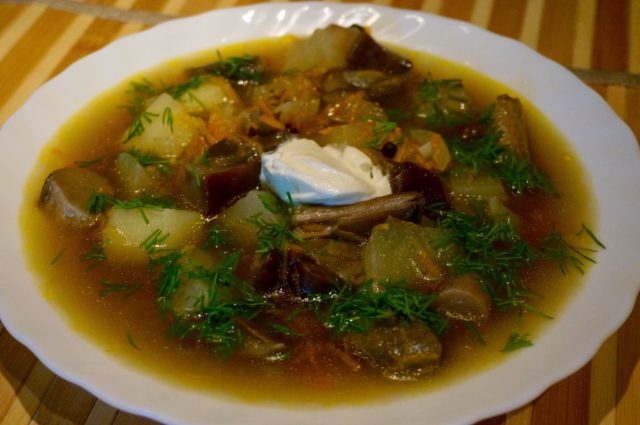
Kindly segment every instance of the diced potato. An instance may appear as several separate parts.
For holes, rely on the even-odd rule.
[[[175,292],[171,297],[171,303],[174,311],[178,314],[184,314],[195,313],[199,311],[208,304],[210,294],[211,284],[202,279],[190,278],[184,272],[180,277],[180,284]],[[187,270],[194,267],[204,267],[210,270],[215,264],[217,258],[209,252],[199,249],[194,249],[184,256],[181,260],[182,266]]]
[[[120,261],[135,263],[147,261],[147,253],[142,245],[154,232],[159,231],[163,235],[170,234],[162,243],[154,244],[154,249],[179,249],[188,244],[195,244],[200,238],[203,232],[204,221],[200,213],[192,211],[173,209],[127,209],[113,208],[108,212],[106,222],[101,234],[102,239],[106,246],[104,250],[107,257]]]
[[[347,53],[350,52],[360,35],[359,29],[351,28],[344,28],[332,25],[322,29],[316,30],[309,38],[296,42],[290,50],[287,58],[286,65],[287,69],[294,69],[307,70],[315,67],[319,67],[328,70],[347,67]]]
[[[248,250],[252,250],[255,246],[257,242],[258,232],[258,227],[246,220],[259,214],[264,221],[272,221],[281,222],[282,219],[265,208],[260,196],[274,196],[263,191],[253,190],[226,210],[220,220],[220,225],[231,234],[234,243]]]
[[[128,147],[155,154],[164,158],[174,158],[179,156],[197,134],[199,126],[203,125],[200,120],[189,115],[183,105],[164,92],[141,114],[140,121],[144,129],[141,134],[133,137],[127,143]]]
[[[445,277],[444,264],[446,253],[435,249],[432,245],[437,238],[444,235],[444,230],[422,226],[409,222],[392,219],[373,228],[371,235],[364,248],[364,260],[366,277],[377,282],[383,282],[388,279],[392,282],[406,281],[410,287],[428,290],[435,290],[437,286]]]
[[[207,82],[195,88],[188,91],[181,96],[179,100],[188,112],[192,114],[215,110],[224,105],[228,106],[232,105],[237,106],[240,102],[238,95],[228,81],[218,77],[214,77]]]
[[[132,196],[138,195],[150,189],[153,184],[153,180],[152,176],[139,162],[135,157],[125,152],[119,154],[114,163],[114,167],[117,172],[117,177],[120,183],[127,195]]]

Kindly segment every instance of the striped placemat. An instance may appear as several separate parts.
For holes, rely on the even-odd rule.
[[[572,70],[595,89],[630,126],[638,138],[640,131],[640,0],[378,0],[371,3],[424,11],[467,21],[519,40]],[[20,106],[37,87],[78,59],[125,35],[133,33],[166,20],[214,9],[258,3],[244,0],[0,0],[0,125]],[[550,388],[534,401],[515,411],[482,421],[482,425],[535,425],[561,424],[640,425],[640,301],[633,312],[621,329],[607,340],[591,362],[574,374]],[[52,373],[37,360],[30,351],[16,341],[0,324],[0,425],[99,424],[149,424],[154,422],[119,411]]]

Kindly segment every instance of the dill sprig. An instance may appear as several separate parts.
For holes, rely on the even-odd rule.
[[[192,77],[185,81],[185,82],[170,86],[164,90],[171,95],[174,99],[179,100],[184,95],[199,87],[211,78],[211,75],[201,74]]]
[[[448,320],[431,308],[432,303],[437,299],[437,294],[425,294],[411,289],[401,284],[395,285],[388,283],[374,289],[373,282],[368,282],[357,288],[347,285],[327,295],[317,295],[311,298],[316,303],[329,301],[323,319],[325,325],[331,328],[338,334],[350,332],[366,333],[378,321],[396,318],[409,322],[420,320],[430,327],[436,334],[442,335],[448,327]]]
[[[97,159],[87,160],[82,160],[74,161],[74,164],[81,168],[86,168],[98,163],[102,161],[102,158],[95,158]]]
[[[398,128],[398,123],[394,121],[375,119],[371,119],[375,124],[373,131],[373,138],[367,142],[363,144],[363,147],[375,150],[380,150],[385,143],[389,138],[394,131]]]
[[[207,238],[204,244],[205,247],[219,248],[223,246],[231,244],[232,240],[228,230],[224,229],[219,225],[212,225],[209,229]]]
[[[93,269],[108,259],[108,258],[104,250],[111,240],[106,239],[101,245],[92,244],[89,250],[80,256],[81,261],[90,261],[93,263],[88,266],[86,270],[88,271]]]
[[[242,85],[251,84],[259,84],[263,82],[265,78],[265,70],[258,56],[245,54],[241,56],[231,57],[227,59],[223,59],[221,53],[217,50],[218,62],[206,66],[202,69],[214,75],[219,76]]]
[[[123,141],[124,145],[134,138],[143,134],[145,129],[145,123],[150,124],[154,118],[158,117],[159,114],[147,111],[142,111],[134,117],[132,122]]]
[[[67,247],[63,247],[52,259],[50,262],[50,265],[55,265],[62,257],[66,252],[68,248]]]
[[[537,261],[544,260],[555,261],[563,273],[567,273],[571,267],[583,274],[585,262],[596,262],[589,254],[595,252],[590,248],[579,247],[569,243],[557,232],[550,233],[537,247],[530,246],[518,233],[511,221],[495,221],[482,215],[471,215],[458,211],[438,211],[437,226],[448,230],[447,234],[435,241],[435,245],[440,248],[457,247],[456,253],[447,260],[447,266],[458,274],[475,274],[482,280],[483,287],[499,308],[519,308],[545,315],[528,304],[527,300],[532,294],[520,278],[521,270]],[[590,237],[592,241],[598,243],[593,233],[585,225],[580,231]]]
[[[521,334],[517,332],[512,332],[508,337],[504,347],[501,351],[505,353],[510,352],[527,347],[532,346],[533,344],[529,337],[528,333]]]
[[[256,253],[262,255],[266,255],[274,249],[283,250],[287,241],[291,241],[302,242],[302,239],[295,234],[292,229],[291,217],[294,210],[293,200],[288,192],[288,204],[281,203],[274,195],[268,194],[260,194],[259,197],[265,208],[265,209],[279,217],[283,217],[281,221],[271,220],[267,220],[262,217],[261,212],[245,220],[254,225],[258,228],[258,241]]]
[[[121,283],[113,282],[107,279],[102,279],[100,282],[101,288],[99,294],[102,297],[106,297],[112,294],[117,293],[122,294],[122,298],[126,299],[141,289],[143,285],[139,283]]]
[[[129,345],[135,349],[139,351],[140,351],[140,349],[139,347],[136,343],[130,331],[127,331],[126,335]]]
[[[144,210],[146,209],[155,210],[161,210],[167,208],[175,208],[175,202],[169,199],[152,197],[144,195],[142,198],[129,200],[119,199],[112,196],[94,191],[92,194],[87,207],[88,211],[93,214],[104,212],[109,205],[121,209],[138,209],[140,212],[146,224],[149,224],[149,220]]]
[[[161,157],[150,152],[144,152],[135,148],[131,148],[127,153],[132,156],[137,160],[140,165],[145,166],[157,166],[159,170],[165,173],[168,173],[168,165],[171,163],[168,159]]]
[[[536,167],[527,156],[518,158],[512,148],[500,143],[501,134],[493,132],[478,138],[464,141],[459,139],[453,139],[447,140],[447,144],[453,158],[458,164],[469,167],[476,175],[480,172],[486,170],[488,174],[503,181],[507,187],[517,194],[521,194],[527,191],[540,190],[555,195],[559,195],[544,172]]]
[[[140,248],[141,246],[149,256],[154,255],[163,250],[162,245],[170,235],[170,233],[162,234],[161,230],[157,228],[140,244]]]
[[[474,322],[469,320],[467,320],[463,322],[465,326],[470,335],[475,339],[477,343],[483,346],[487,344],[485,340],[480,333],[480,332]]]
[[[248,283],[239,280],[235,277],[235,273],[241,253],[237,252],[220,261],[214,268],[208,269],[202,266],[186,266],[179,272],[189,279],[200,279],[208,284],[208,292],[200,301],[201,307],[197,314],[191,315],[176,315],[168,335],[182,339],[192,335],[199,340],[214,345],[218,354],[224,356],[230,354],[243,340],[244,332],[238,321],[253,319],[271,305],[268,300],[254,290]]]
[[[428,126],[440,128],[452,126],[470,121],[470,99],[463,87],[462,80],[458,79],[451,79],[433,80],[430,75],[418,86],[418,99],[420,103],[418,107],[417,116],[426,120]]]

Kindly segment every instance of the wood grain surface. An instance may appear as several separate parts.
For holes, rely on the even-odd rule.
[[[548,57],[572,69],[595,89],[630,126],[638,139],[640,132],[640,0],[378,0],[371,3],[424,11],[464,20],[523,42]],[[64,0],[0,1],[0,126],[23,103],[36,88],[77,60],[118,38],[175,17],[186,16],[209,10],[256,3],[245,0]],[[534,401],[514,411],[479,422],[484,425],[547,425],[551,424],[640,425],[640,302],[636,301],[635,309],[624,325],[606,341],[591,362],[572,375],[551,387]],[[127,425],[151,424],[155,422],[119,411],[52,373],[6,331],[0,322],[0,425],[100,424]]]

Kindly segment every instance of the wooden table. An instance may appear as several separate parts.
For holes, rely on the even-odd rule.
[[[632,128],[637,138],[640,134],[640,77],[632,75],[640,73],[640,0],[379,0],[372,3],[425,11],[464,20],[519,40],[558,62],[573,69],[601,95]],[[208,10],[256,3],[244,0],[62,0],[0,1],[0,125],[17,109],[37,87],[78,59],[125,35],[139,31],[171,17],[191,15]],[[553,386],[531,403],[517,410],[480,422],[484,424],[526,425],[573,424],[629,425],[640,424],[640,302],[636,302],[635,310],[622,328],[607,340],[590,363],[566,379]],[[144,424],[153,422],[117,410],[94,397],[86,391],[59,378],[39,362],[32,353],[14,339],[0,324],[0,425],[35,424]]]

